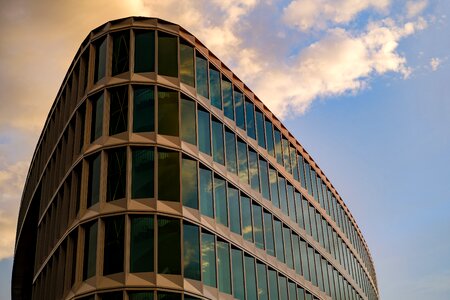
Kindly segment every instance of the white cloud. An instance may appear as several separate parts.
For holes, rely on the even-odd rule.
[[[428,4],[428,0],[419,0],[417,1],[408,1],[406,5],[406,13],[408,18],[412,18],[417,16],[418,15],[425,9]]]
[[[430,66],[432,70],[432,71],[436,71],[438,69],[442,62],[443,61],[439,58],[433,57],[435,58],[431,58],[430,62]]]
[[[368,9],[374,9],[381,12],[385,12],[389,6],[391,0],[294,0],[284,9],[283,18],[286,23],[299,29],[305,31],[312,29],[325,29],[329,23],[334,24],[345,24],[349,22],[357,16],[361,12]]]

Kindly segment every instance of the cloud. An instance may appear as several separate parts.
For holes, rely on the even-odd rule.
[[[390,0],[294,0],[284,9],[283,18],[286,23],[299,29],[299,30],[306,31],[312,29],[325,29],[329,23],[332,24],[345,24],[351,21],[361,12],[368,9],[373,9],[380,12],[385,12],[390,4]]]
[[[442,61],[440,58],[432,57],[434,58],[431,58],[430,62],[430,66],[432,70],[432,71],[436,71],[439,67],[441,65]]]
[[[419,0],[417,1],[411,1],[407,2],[406,7],[406,13],[408,18],[412,18],[417,16],[418,15],[425,9],[428,4],[428,1],[426,0]]]

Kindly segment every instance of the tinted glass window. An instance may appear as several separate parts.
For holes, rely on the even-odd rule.
[[[180,225],[180,220],[167,217],[158,216],[158,273],[171,274],[181,274],[181,258]]]
[[[222,179],[217,177],[214,177],[214,194],[216,214],[216,219],[218,223],[224,225],[224,226],[228,226],[228,214],[227,210],[228,204],[227,206],[226,189],[226,184],[225,180]]]
[[[248,183],[249,181],[248,166],[247,151],[247,147],[246,143],[245,143],[239,139],[238,140],[238,149],[239,173],[239,177],[243,182]]]
[[[198,110],[198,128],[199,150],[204,153],[210,155],[211,155],[211,150],[210,129],[210,116],[208,112],[200,108]]]
[[[210,67],[209,72],[209,80],[210,86],[211,100],[211,104],[219,109],[222,109],[222,104],[221,85],[220,72]]]
[[[308,201],[304,198],[302,198],[302,207],[304,222],[305,227],[305,231],[310,235],[312,235],[311,228],[311,224],[309,218],[309,206]]]
[[[233,293],[234,297],[238,299],[243,300],[245,299],[244,288],[244,271],[243,264],[242,251],[238,250],[239,249],[232,248],[231,252],[232,256],[232,262],[233,284]]]
[[[154,31],[135,31],[135,59],[134,72],[154,72],[155,48],[155,40],[154,35],[155,37]]]
[[[265,136],[264,127],[264,118],[262,112],[261,112],[258,110],[256,110],[255,113],[256,119],[257,135],[258,145],[264,148],[266,148]]]
[[[103,293],[99,294],[99,299],[102,300],[122,300],[123,298],[123,292],[121,291],[119,292],[113,292]]]
[[[274,146],[273,135],[273,126],[271,122],[265,119],[266,142],[267,140],[267,150],[270,155],[275,156]]]
[[[266,199],[270,200],[269,182],[268,167],[267,162],[264,160],[260,158],[259,161],[260,173],[259,171],[261,182],[261,190],[262,196]]]
[[[178,105],[178,92],[161,88],[158,88],[158,133],[164,135],[179,136]]]
[[[292,270],[294,267],[292,253],[292,249],[291,238],[290,229],[286,227],[283,226],[283,235],[285,254],[286,259],[286,263]]]
[[[154,298],[153,294],[154,292],[152,291],[150,292],[129,292],[128,295],[129,300],[153,300]]]
[[[133,132],[150,132],[154,131],[154,93],[154,87],[145,87],[134,87],[133,106]]]
[[[132,198],[154,198],[154,152],[153,148],[132,148],[132,188],[131,186],[132,193]]]
[[[182,140],[191,144],[195,145],[197,144],[196,139],[196,107],[195,102],[187,99],[182,95],[181,102],[181,136]]]
[[[268,271],[269,277],[269,288],[270,300],[277,300],[279,299],[278,294],[278,280],[276,271],[273,271],[275,270],[269,268],[269,273]]]
[[[208,87],[208,64],[206,59],[201,56],[197,54],[196,59],[196,75],[197,93],[200,95],[204,96],[205,98],[209,98]]]
[[[279,181],[279,186],[280,202],[280,206],[282,211],[287,215],[288,215],[287,203],[286,184],[286,180],[282,177],[280,176],[278,177]]]
[[[269,255],[275,256],[274,240],[273,227],[272,215],[264,210],[264,224],[265,242],[265,246],[266,250]]]
[[[236,233],[240,235],[241,233],[241,219],[240,214],[239,195],[238,190],[234,188],[229,186],[228,189],[228,200],[229,208],[230,220],[232,220],[232,222],[230,222],[230,227],[231,231]]]
[[[132,216],[131,219],[130,251],[130,272],[154,272],[154,226],[153,215],[149,216]]]
[[[128,86],[122,86],[116,88],[110,89],[110,114],[109,135],[114,135],[123,132],[127,131],[128,125]]]
[[[294,189],[292,185],[288,184],[287,185],[287,191],[289,210],[288,208],[289,214],[289,215],[292,221],[296,222],[296,213],[294,195]]]
[[[257,154],[253,150],[249,150],[249,170],[251,186],[255,191],[259,191],[259,177],[258,162],[258,158]]]
[[[200,169],[200,201],[201,213],[214,219],[214,211],[212,193],[212,172],[208,169],[201,166]]]
[[[268,300],[268,293],[267,278],[266,267],[263,263],[257,262],[257,268],[258,288],[258,292],[259,300]]]
[[[300,175],[300,182],[302,187],[306,189],[306,180],[305,175],[304,164],[303,159],[301,155],[299,155],[298,158],[298,168]]]
[[[199,227],[195,225],[188,223],[184,223],[183,230],[184,268],[184,277],[196,280],[201,280],[200,271],[200,246]]]
[[[99,80],[105,77],[106,69],[106,37],[96,42],[95,43],[95,66],[94,79],[94,83],[95,83]]]
[[[283,160],[282,158],[283,156],[281,142],[281,134],[279,130],[275,128],[274,132],[275,148],[276,158],[278,163],[282,165],[283,164]]]
[[[246,298],[249,299],[257,299],[256,280],[256,278],[255,261],[253,257],[246,255],[244,255],[245,267],[245,274],[246,294]]]
[[[123,272],[124,256],[124,216],[119,216],[117,217],[111,217],[105,218],[105,229],[104,252],[103,275],[108,275],[110,274]]]
[[[247,133],[250,138],[256,139],[255,125],[254,112],[254,107],[253,103],[248,100],[245,101],[246,121]]]
[[[297,290],[298,300],[305,300],[305,296],[304,289],[300,287],[297,287]]]
[[[234,116],[233,97],[233,91],[231,82],[227,80],[222,79],[222,86],[223,102],[224,112],[225,116],[232,120],[234,120]]]
[[[196,160],[193,160],[183,156],[182,161],[182,201],[183,205],[191,208],[198,209],[198,191],[197,164]]]
[[[304,222],[303,217],[302,206],[301,202],[302,202],[300,193],[296,190],[295,191],[295,203],[296,209],[297,223],[300,227],[304,229]]]
[[[278,278],[279,286],[279,290],[280,300],[288,300],[288,290],[286,277],[279,275]]]
[[[319,288],[323,291],[325,291],[323,281],[321,265],[321,256],[319,253],[315,252],[315,257],[316,267],[318,283]]]
[[[101,136],[102,136],[103,128],[103,106],[104,98],[103,93],[101,93],[94,96],[94,100],[92,102],[92,110],[91,137],[91,142],[95,141],[95,140]]]
[[[285,262],[284,249],[283,239],[282,224],[279,220],[275,219],[274,222],[274,230],[275,240],[276,252],[276,256],[281,262]]]
[[[251,207],[251,203],[250,199],[246,196],[241,194],[241,200],[242,222],[242,230],[244,239],[249,240],[247,241],[253,242],[253,231],[252,224]]]
[[[89,183],[88,187],[87,208],[88,208],[95,204],[99,202],[100,182],[100,176],[101,158],[100,153],[95,155],[89,159]]]
[[[289,298],[290,300],[293,299],[297,299],[297,295],[296,286],[294,282],[288,281],[289,291]]]
[[[230,255],[230,248],[228,243],[219,240],[217,243],[218,265],[218,286],[220,291],[226,293],[231,294],[231,290]]]
[[[278,187],[278,183],[277,172],[273,168],[269,167],[269,175],[271,194],[271,199],[275,207],[280,207],[279,202]]]
[[[123,148],[117,148],[113,150],[108,150],[108,164],[107,187],[107,192],[106,201],[111,201],[119,199],[125,198],[126,188],[126,148],[122,147]]]
[[[181,82],[185,83],[191,86],[194,86],[194,50],[191,46],[184,42],[180,42],[180,72]]]
[[[83,275],[83,281],[95,275],[96,273],[96,261],[97,253],[96,255],[97,247],[97,231],[98,223],[95,221],[89,223],[85,225],[84,230],[85,228],[84,252]]]
[[[178,54],[177,45],[177,37],[172,35],[166,34],[158,31],[158,74],[174,77],[178,77],[178,67],[177,58]]]
[[[225,138],[226,156],[226,160],[227,170],[233,173],[237,174],[237,168],[236,147],[236,141],[235,134],[233,133],[227,129],[225,129]]]
[[[225,164],[224,159],[224,155],[223,134],[223,128],[222,123],[213,118],[212,123],[212,135],[213,153],[213,157],[214,161],[219,163],[223,165]]]
[[[216,265],[215,242],[215,238],[213,234],[205,233],[207,232],[202,232],[201,237],[202,235],[202,273],[203,283],[209,286],[216,287]]]
[[[294,266],[297,274],[301,274],[301,269],[300,254],[299,237],[294,233],[292,233],[292,237],[291,235],[292,241],[293,256],[294,262]]]
[[[318,286],[316,273],[314,261],[314,250],[312,247],[308,246],[308,257],[310,273],[311,281],[314,285]]]
[[[130,41],[129,30],[117,32],[112,34],[113,43],[112,66],[112,76],[129,71],[129,59]]]
[[[291,164],[293,172],[292,173],[294,177],[294,178],[297,182],[299,180],[299,176],[297,166],[297,161],[296,152],[295,148],[291,146],[290,149],[290,154]]]
[[[179,186],[180,188],[179,179],[180,172],[179,169],[179,156],[178,152],[168,150],[164,150],[160,148],[158,150],[158,200],[175,201],[179,201]]]
[[[174,293],[158,291],[157,296],[158,300],[181,300],[181,298],[182,294],[178,293]]]
[[[283,149],[283,155],[284,165],[286,169],[289,173],[292,173],[291,164],[290,165],[289,147],[289,143],[287,139],[283,137],[282,139]]]
[[[252,207],[253,219],[253,226],[255,241],[256,246],[259,248],[264,249],[264,236],[263,232],[262,213],[262,207],[253,203]]]
[[[244,98],[243,94],[239,91],[235,90],[234,93],[235,108],[236,116],[236,125],[240,128],[244,130],[245,130],[245,124],[244,105]]]

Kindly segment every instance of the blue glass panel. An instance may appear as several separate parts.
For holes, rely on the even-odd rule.
[[[259,192],[259,177],[258,162],[258,158],[257,153],[250,149],[249,152],[249,169],[250,181],[252,189]]]
[[[264,224],[265,242],[265,246],[266,250],[269,255],[275,256],[274,236],[273,227],[272,215],[268,212],[264,211]]]
[[[233,97],[233,91],[231,82],[227,80],[222,79],[222,89],[223,99],[224,115],[229,118],[229,119],[234,120],[234,116]]]
[[[244,279],[244,273],[243,262],[242,251],[234,248],[233,247],[231,251],[232,257],[232,261],[233,283],[233,293],[234,297],[240,300],[244,300],[245,298]]]
[[[245,269],[245,275],[246,295],[246,299],[257,299],[256,280],[256,278],[255,261],[253,257],[246,255],[244,255]]]
[[[245,130],[245,124],[244,105],[244,98],[243,94],[239,91],[235,90],[234,93],[235,108],[236,118],[236,125],[243,130]]]
[[[230,130],[226,129],[225,132],[225,138],[226,156],[226,160],[227,170],[231,172],[236,174],[238,173],[237,168],[236,146],[236,139],[235,134],[230,131]]]
[[[209,98],[208,85],[208,64],[206,59],[198,55],[196,57],[196,77],[197,93],[202,96],[206,98]]]
[[[230,222],[230,227],[231,231],[240,235],[241,233],[241,221],[240,210],[239,193],[237,189],[233,187],[229,186],[228,187],[228,202],[229,206]]]
[[[278,184],[277,172],[273,168],[269,167],[269,175],[271,194],[271,199],[275,207],[280,207],[279,203]]]
[[[285,262],[284,249],[283,239],[282,224],[279,220],[275,219],[274,222],[275,245],[276,247],[276,256],[279,261],[284,262]]]
[[[281,139],[281,134],[279,130],[277,129],[274,130],[275,149],[276,156],[277,162],[281,165],[283,165],[283,157]]]
[[[212,171],[201,166],[200,169],[200,203],[201,213],[214,219],[214,212],[212,192]]]
[[[202,243],[201,245],[202,249],[201,254],[202,252],[202,279],[203,283],[207,285],[212,287],[216,287],[216,257],[215,237],[213,234],[202,232],[201,236],[202,238]]]
[[[263,249],[264,249],[264,235],[263,231],[262,214],[262,207],[254,203],[252,204],[253,222],[253,228],[254,232],[255,244],[258,248]]]
[[[248,167],[247,148],[247,144],[242,141],[242,140],[238,139],[238,158],[239,164],[238,162],[239,168],[239,176],[240,180],[246,183],[250,182],[249,181]]]
[[[266,148],[265,136],[264,123],[264,118],[262,112],[261,112],[258,110],[255,111],[256,119],[257,135],[258,145],[262,147],[262,148]]]
[[[287,184],[287,194],[289,207],[288,212],[289,210],[289,215],[292,221],[296,222],[296,212],[294,196],[294,189],[292,185],[291,184]]]
[[[214,161],[223,165],[225,164],[224,158],[224,154],[223,133],[223,126],[220,122],[213,118],[212,123],[212,135],[213,153],[213,157]]]
[[[286,181],[283,177],[279,176],[279,185],[280,203],[281,209],[287,216],[288,214],[287,195],[286,192]]]
[[[221,110],[222,108],[222,94],[221,87],[220,72],[210,67],[209,72],[209,76],[210,76],[209,80],[210,84],[211,104]]]
[[[223,241],[217,240],[218,263],[218,286],[220,291],[231,295],[231,281],[230,258],[230,247],[228,243]]]
[[[251,203],[250,198],[242,194],[241,195],[241,201],[242,223],[242,231],[244,239],[248,241],[253,242],[253,231],[252,222],[251,207]]]
[[[226,184],[225,180],[222,179],[215,176],[214,179],[214,194],[216,214],[216,219],[218,223],[224,225],[224,226],[228,226],[228,212],[227,207],[228,209],[226,194]]]
[[[275,270],[269,268],[268,274],[269,280],[269,290],[270,300],[277,300],[279,299],[278,292],[278,281],[277,274]]]
[[[292,247],[290,229],[288,228],[283,226],[283,236],[285,253],[286,261],[287,266],[291,268],[291,269],[295,269],[294,268],[292,253]]]
[[[198,110],[198,136],[199,150],[204,153],[210,155],[211,155],[211,147],[210,126],[210,114],[206,111],[200,108]]]
[[[259,161],[260,168],[261,186],[261,190],[262,196],[266,199],[270,200],[269,182],[268,167],[267,162],[264,160],[260,158]]]
[[[200,265],[200,234],[199,227],[190,223],[184,222],[183,225],[183,239],[184,261],[184,277],[196,280],[201,280]]]
[[[246,99],[245,101],[246,119],[247,135],[252,138],[255,139],[256,139],[255,123],[254,112],[254,106],[252,102]]]

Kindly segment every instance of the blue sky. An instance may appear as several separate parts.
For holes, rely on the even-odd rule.
[[[133,15],[155,16],[168,19],[183,26],[197,36],[245,82],[276,113],[312,156],[335,186],[356,219],[370,248],[375,264],[382,299],[450,299],[450,184],[450,133],[449,129],[450,103],[449,24],[450,2],[443,0],[418,0],[404,1],[382,0],[295,0],[177,1],[173,0],[161,1],[136,0],[125,3],[121,1],[42,1],[38,4],[29,0],[11,3],[1,2],[0,17],[0,225],[0,299],[9,299],[9,293],[16,217],[23,184],[31,156],[48,111],[78,46],[91,29],[111,19]]]

